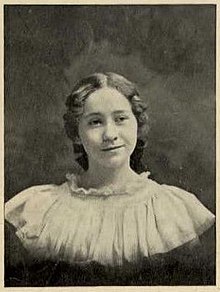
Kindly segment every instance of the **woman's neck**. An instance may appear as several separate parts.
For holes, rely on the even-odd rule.
[[[98,167],[94,165],[90,166],[87,172],[85,172],[81,178],[81,186],[83,186],[86,188],[92,188],[90,187],[96,188],[107,187],[111,185],[113,185],[117,187],[121,187],[123,186],[129,181],[133,180],[138,177],[138,174],[133,171],[130,167],[129,164],[126,164],[122,166],[117,168],[110,168],[104,167],[100,165]]]

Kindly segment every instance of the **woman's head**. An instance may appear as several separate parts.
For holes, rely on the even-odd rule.
[[[131,145],[129,149],[133,152],[130,161],[131,167],[138,172],[142,171],[140,161],[143,152],[143,148],[146,146],[148,129],[148,117],[146,112],[147,106],[139,99],[139,94],[134,84],[132,83],[122,76],[114,73],[96,73],[83,79],[76,84],[72,92],[68,97],[66,103],[67,111],[64,117],[66,133],[73,143],[74,151],[76,153],[80,156],[77,160],[84,169],[88,169],[88,156],[87,158],[88,148],[85,152],[86,145],[82,146],[82,142],[85,144],[85,139],[82,141],[82,133],[80,133],[80,123],[85,110],[85,106],[90,100],[90,106],[93,102],[93,107],[96,106],[99,99],[102,106],[101,111],[104,109],[104,116],[107,120],[108,115],[107,108],[103,102],[101,96],[105,95],[109,97],[115,110],[113,113],[115,113],[119,105],[122,107],[124,106],[126,112],[126,106],[130,108],[131,113],[129,117],[134,116],[137,128],[132,130],[137,132],[137,139],[136,141],[133,136],[133,143],[135,141],[134,150]],[[128,123],[127,121],[120,124],[118,128],[122,133],[122,128],[125,134],[126,131],[125,127]],[[119,138],[115,145],[122,143],[123,138]],[[118,121],[118,118],[123,119],[118,116],[114,116],[115,121]],[[130,129],[135,125],[133,123],[129,125]],[[134,121],[129,118],[129,121]],[[88,99],[91,95],[92,98]],[[106,101],[108,97],[104,100]]]

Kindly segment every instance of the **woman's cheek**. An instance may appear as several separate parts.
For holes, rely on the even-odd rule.
[[[92,129],[94,130],[90,130],[87,135],[87,140],[89,144],[100,144],[101,142],[101,133],[100,129]]]
[[[137,130],[138,132],[137,126],[134,124],[129,124],[126,126],[127,127],[123,129],[123,133],[128,137],[132,139],[136,139],[137,135]]]

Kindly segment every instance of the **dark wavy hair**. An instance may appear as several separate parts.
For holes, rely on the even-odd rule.
[[[110,72],[105,73],[96,73],[84,78],[76,83],[71,93],[67,98],[66,102],[67,112],[63,115],[65,129],[68,137],[72,140],[74,152],[78,157],[76,160],[84,170],[88,170],[88,158],[84,148],[79,139],[78,129],[79,121],[83,113],[85,101],[92,93],[104,87],[114,88],[115,89],[126,97],[130,103],[133,113],[137,119],[138,129],[136,146],[130,158],[130,165],[133,170],[139,173],[146,169],[141,162],[144,149],[146,147],[149,128],[149,125],[147,111],[147,105],[140,99],[138,91],[135,85],[124,77],[118,74]]]

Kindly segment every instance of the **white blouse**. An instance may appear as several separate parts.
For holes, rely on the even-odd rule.
[[[174,186],[162,185],[148,178],[148,173],[142,173],[137,182],[128,184],[126,188],[119,190],[114,189],[114,187],[97,189],[85,189],[77,186],[78,177],[73,174],[67,176],[67,182],[60,185],[43,185],[31,187],[18,194],[6,203],[5,208],[6,220],[15,226],[17,235],[24,245],[35,257],[43,259],[60,260],[70,263],[86,263],[92,261],[111,266],[119,266],[127,262],[137,262],[141,258],[167,252],[195,239],[213,224],[215,216],[205,207],[201,203],[194,195]]]

